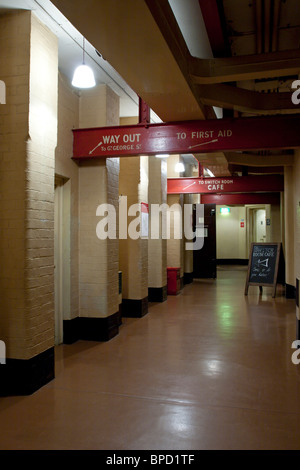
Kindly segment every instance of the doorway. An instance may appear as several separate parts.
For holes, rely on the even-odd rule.
[[[54,228],[54,278],[55,300],[55,345],[63,344],[63,320],[69,317],[70,309],[70,224],[70,181],[55,175]]]
[[[210,278],[215,279],[217,275],[216,262],[216,204],[204,204],[204,221],[196,221],[196,205],[194,205],[193,216],[193,231],[195,232],[197,238],[197,225],[203,226],[202,222],[204,222],[204,233],[200,232],[203,237],[204,235],[204,244],[202,249],[193,251],[193,278]]]
[[[254,212],[254,224],[255,242],[265,242],[266,240],[266,210],[264,209],[256,209]]]
[[[248,214],[247,214],[249,222],[248,241],[248,248],[250,253],[251,243],[266,242],[266,209],[264,205],[260,207],[247,207]]]

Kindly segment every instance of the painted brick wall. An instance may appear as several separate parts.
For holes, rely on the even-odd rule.
[[[295,154],[294,177],[294,199],[295,221],[295,232],[294,236],[295,244],[295,248],[294,252],[295,258],[295,262],[294,264],[295,268],[294,283],[296,278],[300,279],[300,186],[299,182],[300,178],[300,151],[296,149]]]
[[[1,336],[7,345],[7,357],[27,359],[53,346],[54,340],[53,253],[54,189],[53,185],[54,171],[54,151],[57,139],[57,41],[54,35],[46,28],[29,12],[17,12],[1,18],[0,37],[1,56],[0,63],[0,73],[7,86],[7,105],[1,105],[1,137],[0,158],[1,174],[0,221],[1,225],[0,244],[1,267],[0,272],[0,294],[2,302],[0,321]]]
[[[118,283],[119,259],[118,240],[107,239],[102,240],[97,237],[96,228],[100,218],[96,214],[97,207],[102,203],[113,204],[117,214],[119,195],[119,158],[85,162],[81,163],[79,169],[79,217],[80,221],[79,240],[79,277],[80,317],[94,317],[103,318],[118,312],[119,306]],[[100,86],[82,92],[80,99],[80,127],[93,127],[119,124],[119,101],[114,92],[105,86]]]
[[[58,42],[56,36],[52,33],[32,14],[31,19],[30,80],[29,133],[27,144],[26,179],[26,247],[25,270],[26,321],[30,321],[30,328],[26,330],[28,345],[28,357],[33,356],[53,346],[54,318],[54,297],[53,293],[54,279],[54,184],[55,149],[57,144],[57,112]],[[33,247],[37,240],[40,244],[38,248]]]
[[[170,218],[170,238],[167,243],[167,263],[168,267],[180,267],[180,274],[182,278],[184,271],[184,242],[183,237],[179,238],[175,238],[174,233],[174,217],[178,217],[180,220],[180,213],[182,213],[183,203],[183,195],[168,195],[167,202],[169,206]],[[183,221],[183,217],[181,217],[181,222]]]
[[[163,215],[161,215],[160,219],[156,220],[153,218],[153,223],[158,224],[157,228],[159,231],[160,239],[151,239],[151,230],[148,244],[148,283],[149,287],[164,287],[167,283],[167,273],[166,269],[167,265],[167,240],[162,238],[162,219]],[[166,204],[167,200],[166,196],[167,188],[167,162],[163,159],[159,159],[154,156],[149,156],[149,199],[150,219],[151,217],[151,204]]]
[[[71,159],[73,151],[73,141],[72,128],[79,128],[79,93],[71,87],[68,80],[63,75],[59,74],[58,79],[58,141],[55,156],[55,174],[69,181],[70,187],[70,244],[70,264],[69,268],[70,282],[70,303],[69,312],[64,308],[64,319],[76,318],[79,314],[79,293],[78,289],[79,261],[78,226],[79,220],[78,216],[79,194],[79,177],[78,164]]]
[[[167,263],[168,267],[180,267],[180,274],[182,278],[184,271],[184,243],[183,236],[181,240],[174,238],[174,223],[173,225],[174,217],[174,212],[177,213],[176,204],[180,204],[182,211],[183,207],[183,197],[178,195],[167,195],[167,202],[171,209],[171,217],[170,222],[171,236],[167,243]],[[167,177],[178,177],[181,175],[175,171],[175,167],[176,163],[182,161],[181,156],[179,155],[171,155],[167,160]],[[174,208],[170,207],[175,204]],[[182,221],[183,223],[183,216]]]
[[[31,18],[29,12],[5,15],[0,17],[0,74],[6,85],[6,104],[0,106],[0,124],[1,128],[0,151],[0,253],[0,295],[1,299],[0,320],[0,337],[6,344],[6,353],[8,357],[23,358],[26,354],[26,338],[24,334],[25,290],[25,254],[24,250],[25,230],[25,179],[26,157],[26,141],[28,136],[29,120],[29,67]]]
[[[184,248],[184,272],[187,273],[192,273],[193,271],[193,251],[191,250],[185,250]],[[183,196],[184,204],[191,204],[192,206],[193,200],[193,196],[188,194]],[[186,242],[191,244],[191,240],[184,238],[184,247]],[[192,231],[192,221],[190,218],[190,228]],[[185,176],[192,176],[192,174],[188,174]]]
[[[135,299],[139,300],[148,296],[148,240],[139,238],[133,241],[129,236],[126,240],[120,240],[119,244],[120,254],[120,269],[123,274],[123,286],[122,297],[125,299]],[[127,196],[128,209],[131,205],[143,202],[148,203],[148,157],[122,157],[120,160],[120,182],[119,187],[120,195]],[[128,225],[137,217],[135,216],[128,216]]]
[[[118,238],[107,240],[107,309],[108,315],[112,315],[118,311],[119,301],[119,243]],[[120,158],[108,158],[106,161],[107,183],[107,203],[114,206],[116,214],[116,232],[118,235],[118,220],[119,198],[119,182]]]

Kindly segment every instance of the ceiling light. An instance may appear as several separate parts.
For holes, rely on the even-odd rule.
[[[210,169],[206,168],[206,171],[210,177],[215,177],[215,176]]]
[[[156,156],[156,158],[168,158],[169,156],[169,154],[158,154],[154,156]]]
[[[181,162],[177,162],[175,166],[175,172],[181,173],[185,171],[185,167],[183,163]]]
[[[77,67],[74,73],[72,84],[74,87],[81,88],[90,88],[95,86],[96,84],[94,76],[94,74],[91,68],[85,64],[84,53],[85,55],[84,42],[84,37],[83,39],[83,64]]]

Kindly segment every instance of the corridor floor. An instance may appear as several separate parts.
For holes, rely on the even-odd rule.
[[[139,319],[124,319],[118,336],[105,343],[84,342],[56,347],[56,379],[31,396],[0,398],[0,449],[135,450],[270,449],[300,449],[300,365],[293,364],[291,344],[295,340],[296,328],[295,301],[285,299],[283,288],[278,286],[276,298],[272,298],[270,289],[264,288],[261,296],[257,287],[250,287],[248,296],[244,296],[246,267],[219,267],[217,280],[195,280],[176,296],[168,296],[168,300],[161,304],[149,304],[149,314]]]

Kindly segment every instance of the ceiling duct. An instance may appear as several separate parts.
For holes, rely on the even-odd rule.
[[[261,53],[274,52],[278,50],[278,31],[280,12],[280,8],[281,0],[255,0],[255,8],[256,30],[256,47],[258,55]]]

